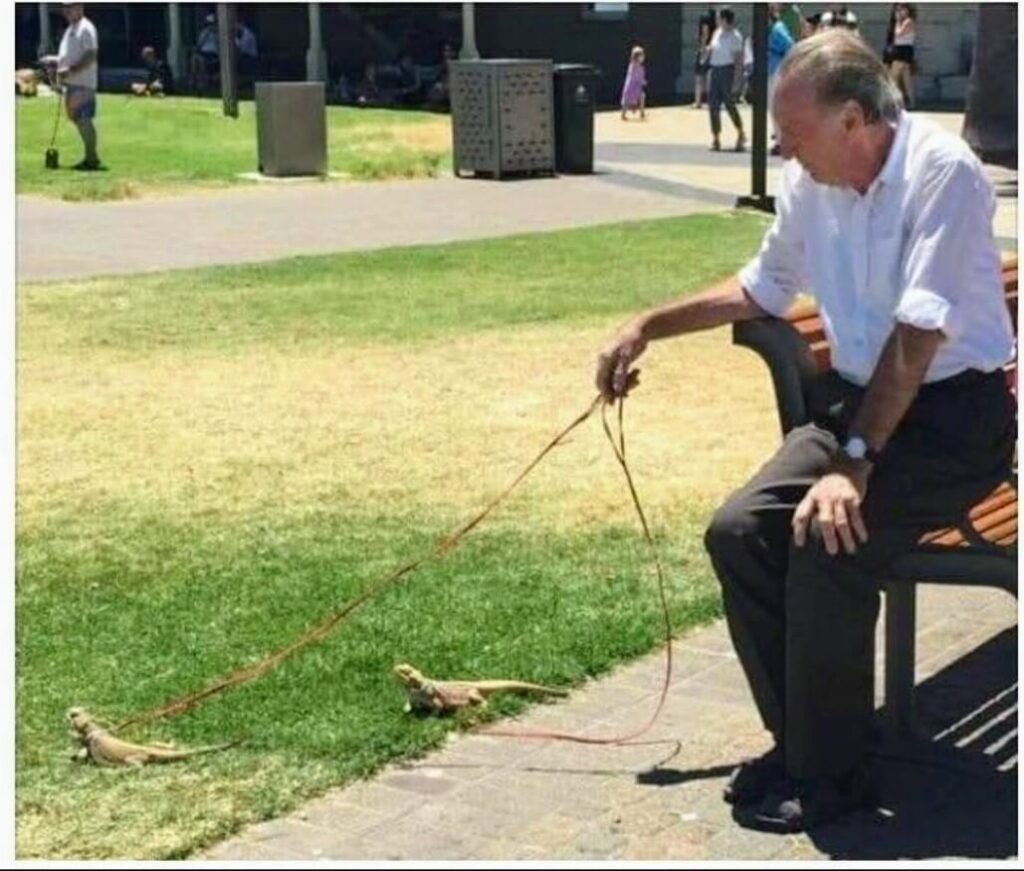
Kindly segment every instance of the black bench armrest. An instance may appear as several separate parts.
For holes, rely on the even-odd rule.
[[[771,374],[782,433],[786,434],[793,428],[807,423],[812,419],[819,375],[811,351],[794,326],[782,318],[765,317],[733,323],[733,344],[751,349],[761,357],[767,365]]]

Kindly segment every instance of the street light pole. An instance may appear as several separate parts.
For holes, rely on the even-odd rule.
[[[767,58],[769,23],[767,3],[753,3],[753,32],[751,37],[754,59],[753,82],[753,118],[751,164],[751,195],[737,199],[737,206],[750,207],[769,212],[774,212],[774,198],[767,195],[766,175],[767,171],[767,105],[768,81]]]

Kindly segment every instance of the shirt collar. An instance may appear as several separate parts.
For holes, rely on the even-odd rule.
[[[908,113],[901,109],[897,121],[892,125],[894,129],[894,135],[889,152],[880,172],[870,187],[874,189],[878,184],[892,185],[899,179],[907,148],[907,144],[910,122]]]

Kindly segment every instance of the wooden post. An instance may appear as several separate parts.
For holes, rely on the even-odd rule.
[[[219,3],[217,9],[220,71],[223,115],[238,118],[238,99],[236,49],[234,34],[235,28],[235,4]]]

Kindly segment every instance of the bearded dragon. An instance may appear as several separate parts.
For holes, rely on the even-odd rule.
[[[130,765],[138,768],[150,763],[163,763],[183,760],[198,755],[227,749],[240,743],[235,741],[219,745],[196,748],[176,748],[173,744],[159,743],[141,745],[130,743],[117,738],[98,725],[91,715],[82,707],[71,707],[66,715],[71,727],[71,734],[81,746],[71,757],[78,761],[92,761],[101,765]]]
[[[485,705],[487,696],[500,691],[530,691],[563,696],[568,694],[567,690],[513,680],[445,681],[429,679],[410,664],[399,664],[394,669],[395,675],[405,688],[408,698],[405,708],[405,712],[448,713],[464,707]]]

